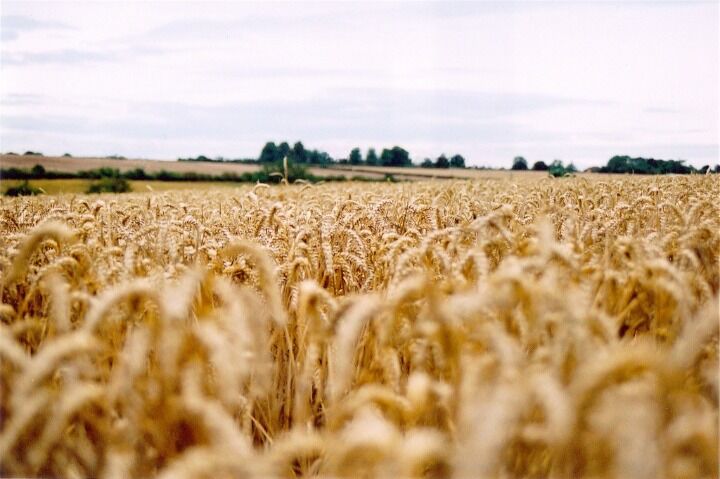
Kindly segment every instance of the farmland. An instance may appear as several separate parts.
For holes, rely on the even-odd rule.
[[[112,195],[51,195],[0,199],[0,475],[34,477],[399,477],[712,478],[718,471],[718,317],[720,222],[718,176],[652,177],[598,176],[552,179],[543,174],[478,174],[466,180],[268,186],[263,184],[195,191],[149,191]],[[147,163],[106,160],[86,167],[151,168]],[[249,168],[243,165],[202,164],[210,168]],[[51,159],[43,159],[45,168],[62,168]],[[172,163],[179,168],[197,168],[196,164]]]
[[[141,168],[150,173],[156,173],[162,170],[177,173],[204,173],[218,175],[224,173],[233,173],[240,174],[259,170],[262,165],[237,163],[146,160],[133,159],[121,160],[102,158],[2,155],[0,161],[3,168],[18,168],[29,169],[38,163],[48,171],[73,172],[103,168],[110,168],[126,171]],[[411,180],[435,178],[504,178],[509,175],[539,177],[547,176],[545,172],[512,172],[470,169],[429,169],[421,168],[350,166],[335,165],[326,168],[314,167],[309,168],[310,172],[318,176],[341,175],[348,177],[359,176],[375,179],[381,179],[388,173],[401,180]]]

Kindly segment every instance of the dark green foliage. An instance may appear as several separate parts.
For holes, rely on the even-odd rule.
[[[358,165],[362,164],[363,160],[360,148],[354,148],[351,152],[348,159],[350,164],[353,165]]]
[[[429,158],[425,158],[421,164],[420,166],[423,168],[431,168],[434,166],[432,160]]]
[[[22,196],[29,196],[41,194],[42,192],[41,190],[30,185],[26,179],[19,185],[15,187],[9,187],[5,193],[4,192],[5,196],[15,197]]]
[[[87,190],[86,193],[123,193],[131,191],[130,183],[126,179],[116,176],[112,177],[104,177],[97,181],[92,183]]]
[[[450,166],[454,168],[465,168],[465,159],[461,155],[457,154],[450,158]]]
[[[548,169],[549,175],[556,178],[568,176],[576,171],[575,167],[571,164],[566,167],[561,160],[555,159],[551,164]]]
[[[436,160],[434,166],[436,168],[449,168],[450,164],[449,160],[448,160],[444,154],[441,154]]]
[[[46,172],[45,168],[41,165],[37,164],[33,166],[31,170],[30,170],[33,177],[38,178],[42,178],[45,176]]]
[[[395,146],[390,149],[383,149],[380,158],[380,166],[400,167],[411,166],[412,163],[409,157],[409,152],[399,146]]]
[[[545,162],[541,161],[536,161],[532,167],[533,172],[534,171],[546,171],[550,168],[548,166]]]
[[[302,164],[307,163],[307,155],[303,143],[298,141],[293,146],[291,153],[290,159],[295,162]]]
[[[525,158],[521,156],[518,156],[514,158],[512,168],[510,169],[521,171],[528,170],[528,166],[527,162]]]
[[[366,156],[365,163],[370,166],[374,166],[378,165],[379,161],[377,154],[374,148],[370,148],[367,153]]]
[[[274,142],[271,141],[266,143],[261,151],[258,161],[261,163],[271,163],[277,161],[277,147]]]
[[[694,167],[684,164],[684,160],[663,160],[650,158],[648,159],[639,157],[635,158],[627,156],[613,156],[606,165],[599,170],[604,173],[624,173],[647,174],[655,175],[656,174],[689,174],[697,171]]]
[[[61,156],[66,157],[71,157],[73,156],[69,153],[65,153]]]

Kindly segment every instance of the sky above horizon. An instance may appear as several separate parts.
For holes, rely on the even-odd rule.
[[[160,159],[203,155],[236,158],[257,157],[265,141],[302,141],[306,147],[327,151],[335,158],[347,157],[351,148],[404,146],[415,160],[462,153],[469,165],[509,167],[514,156],[522,155],[530,161],[561,159],[581,167],[603,164],[614,154],[685,160],[696,166],[719,163],[719,9],[717,1],[649,1],[361,2],[42,2],[1,1],[0,151],[34,151],[46,154],[107,155]]]

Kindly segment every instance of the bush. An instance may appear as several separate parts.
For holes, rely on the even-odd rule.
[[[122,193],[131,191],[131,187],[129,183],[126,179],[119,177],[103,177],[98,181],[91,184],[85,193]]]
[[[9,188],[5,193],[5,196],[15,197],[22,196],[30,196],[42,194],[42,190],[39,189],[30,185],[26,179],[19,186]]]

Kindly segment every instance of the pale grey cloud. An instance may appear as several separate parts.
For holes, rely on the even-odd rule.
[[[3,51],[2,64],[6,66],[15,66],[45,64],[76,65],[123,61],[136,59],[140,57],[161,55],[171,50],[163,48],[144,46],[134,46],[125,48],[103,49],[56,49],[41,51]]]
[[[3,42],[15,40],[24,32],[28,32],[46,30],[73,30],[73,27],[65,23],[53,21],[42,21],[28,16],[12,15],[4,15],[0,17],[0,29],[1,33],[0,37]]]

